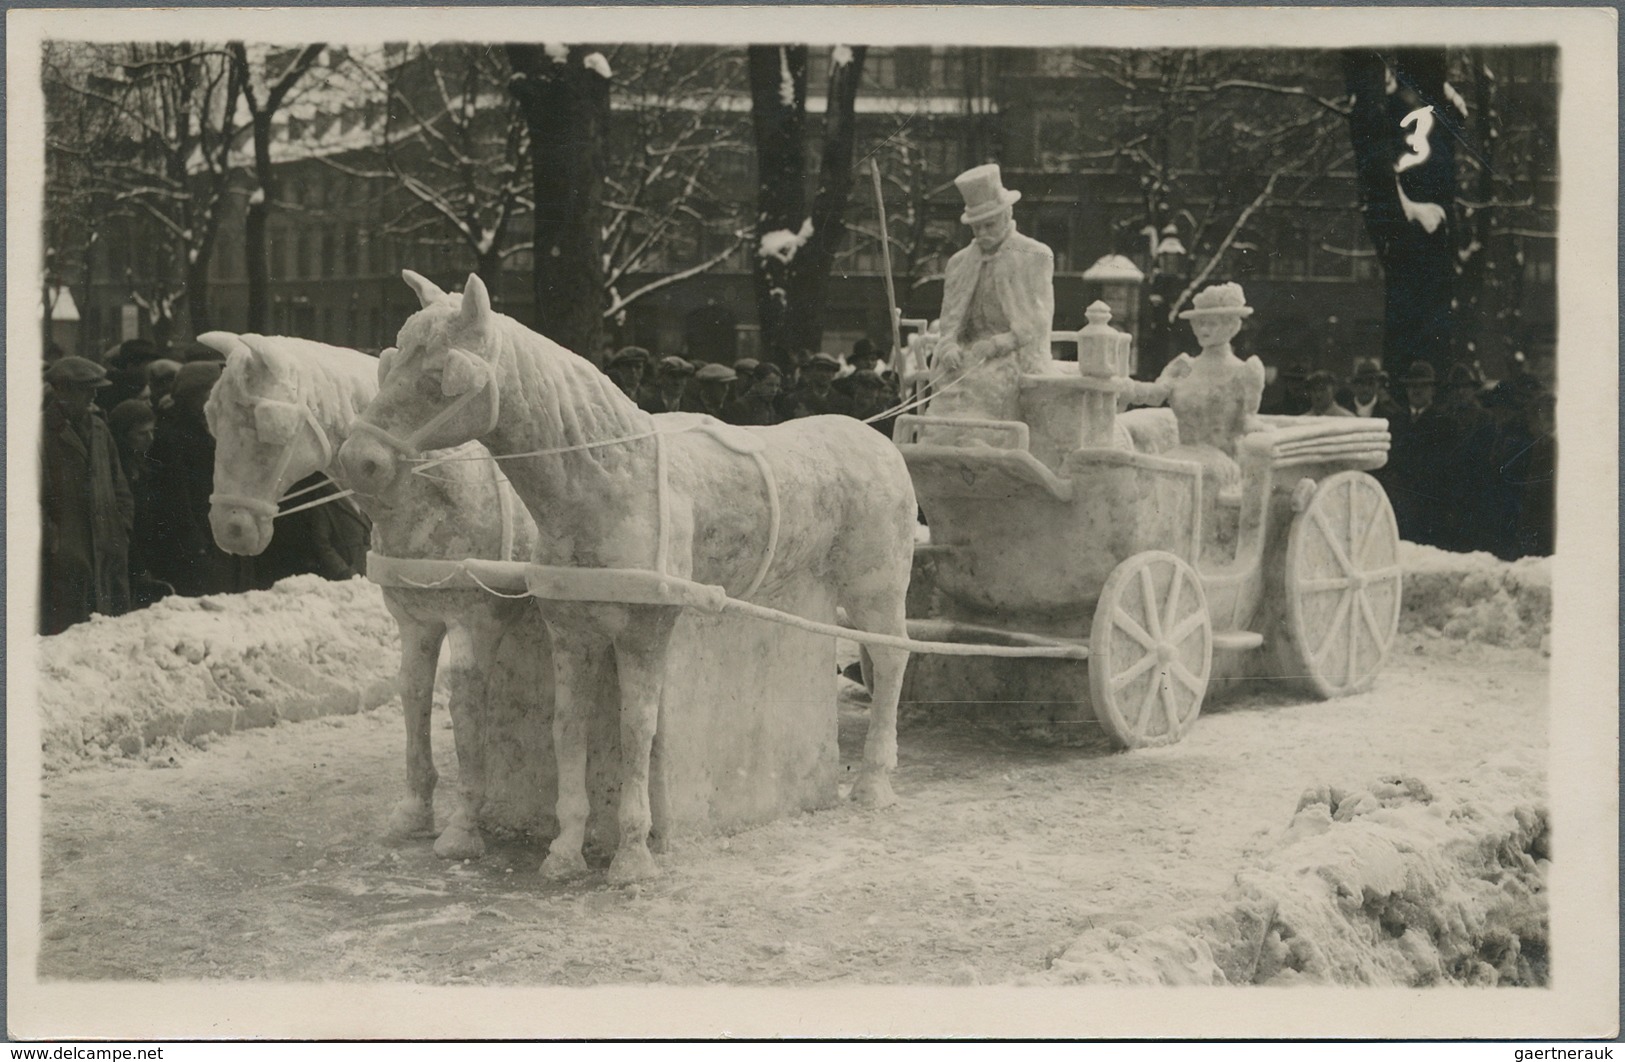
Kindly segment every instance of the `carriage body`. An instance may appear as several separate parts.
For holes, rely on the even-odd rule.
[[[1398,624],[1397,530],[1384,492],[1365,472],[1386,463],[1386,422],[1348,418],[1276,417],[1238,442],[1243,489],[1229,498],[1204,485],[1201,464],[1171,454],[1178,428],[1167,409],[1117,411],[1120,393],[1128,389],[1126,338],[1090,341],[1093,327],[1055,337],[1080,343],[1080,361],[1021,378],[1021,421],[956,421],[924,415],[899,417],[896,438],[910,468],[932,538],[917,555],[917,570],[930,589],[913,597],[930,614],[912,624],[923,637],[1088,646],[1089,663],[916,657],[905,698],[917,706],[952,703],[956,712],[989,716],[1027,715],[1023,723],[1080,723],[1093,715],[1121,745],[1170,744],[1189,730],[1212,683],[1243,678],[1293,679],[1323,697],[1355,692],[1375,680]]]

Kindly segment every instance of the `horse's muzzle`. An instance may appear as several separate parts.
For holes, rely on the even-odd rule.
[[[393,482],[398,473],[396,454],[379,439],[371,435],[353,435],[339,450],[339,461],[350,484],[359,494],[378,495]]]
[[[273,532],[272,521],[268,518],[263,518],[243,507],[218,503],[211,505],[209,518],[212,532],[217,546],[226,553],[242,556],[254,556],[263,552],[270,543]]]

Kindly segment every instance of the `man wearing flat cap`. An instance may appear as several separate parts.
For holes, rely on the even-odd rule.
[[[1052,361],[1049,340],[1054,310],[1052,251],[1045,245],[1017,231],[1011,210],[1021,193],[1004,188],[998,165],[983,165],[964,172],[954,180],[966,204],[960,221],[972,227],[974,242],[955,254],[946,265],[939,340],[934,355],[932,415],[1005,420],[1019,420],[1019,375],[1041,371]],[[939,428],[930,441],[959,442],[987,441],[976,438],[938,438]]]
[[[97,391],[108,386],[105,370],[95,362],[78,356],[64,356],[51,363],[44,376],[47,387],[40,452],[42,528],[39,631],[52,635],[97,613],[117,616],[129,608],[128,543],[134,517],[134,501],[121,468],[112,432],[93,402]]]
[[[802,385],[786,399],[786,419],[831,414],[845,414],[849,412],[848,402],[833,385],[842,365],[838,359],[826,353],[816,353],[811,356],[804,369]]]
[[[728,423],[732,423],[733,392],[738,376],[731,367],[718,363],[708,363],[697,370],[694,376],[693,385],[689,390],[686,411],[705,414]]]
[[[1446,471],[1453,445],[1451,422],[1446,412],[1435,401],[1438,377],[1432,364],[1419,359],[1411,364],[1399,381],[1406,403],[1397,419],[1390,421],[1389,475],[1385,484],[1389,491],[1401,538],[1422,544],[1443,545],[1446,499],[1452,496]]]
[[[685,359],[675,356],[663,357],[657,364],[655,372],[655,387],[647,391],[639,404],[641,408],[650,413],[668,413],[683,411],[685,404],[685,393],[689,380],[695,373],[695,367]]]
[[[644,377],[650,358],[649,352],[643,348],[629,345],[620,349],[610,358],[605,371],[627,397],[638,403],[644,396]]]

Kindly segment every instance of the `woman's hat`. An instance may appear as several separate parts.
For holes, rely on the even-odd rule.
[[[967,206],[960,219],[962,223],[971,224],[994,216],[1020,199],[1022,193],[1006,189],[1002,184],[1000,168],[997,164],[989,164],[969,169],[955,178],[955,183]]]
[[[1253,309],[1245,304],[1245,296],[1240,284],[1232,282],[1210,286],[1192,298],[1192,308],[1179,313],[1179,318],[1186,319],[1195,317],[1224,316],[1246,317],[1252,314]]]

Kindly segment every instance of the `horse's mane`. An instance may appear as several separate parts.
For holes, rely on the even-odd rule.
[[[653,419],[588,360],[504,315],[494,314],[497,327],[491,340],[497,356],[511,355],[522,389],[539,414],[556,427],[558,445],[565,446],[642,435],[653,430]],[[600,463],[611,462],[614,448],[593,448],[582,452]]]
[[[283,398],[282,389],[292,389],[312,411],[319,422],[346,436],[355,420],[377,393],[377,360],[355,350],[292,337],[243,336],[244,340],[270,356],[256,354],[251,357],[238,350],[228,357],[226,367],[209,402],[246,401],[262,397]]]

